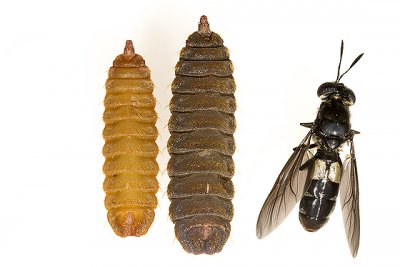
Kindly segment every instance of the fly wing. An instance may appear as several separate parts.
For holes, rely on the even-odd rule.
[[[256,230],[258,239],[266,236],[274,230],[284,220],[294,207],[296,203],[300,200],[303,194],[307,179],[308,169],[300,170],[300,167],[309,160],[312,154],[308,151],[312,134],[312,131],[310,131],[293,153],[285,165],[278,177],[259,214]]]
[[[358,178],[357,167],[354,149],[353,139],[350,139],[350,157],[345,160],[343,166],[343,172],[342,177],[339,188],[340,194],[340,198],[344,223],[345,231],[347,238],[348,243],[353,257],[356,257],[358,251],[360,235],[360,226],[359,203],[359,191]]]

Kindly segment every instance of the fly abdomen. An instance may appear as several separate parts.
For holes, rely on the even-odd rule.
[[[314,163],[313,169],[310,174],[312,179],[309,186],[303,196],[300,203],[299,219],[305,230],[313,232],[319,230],[328,220],[335,206],[338,193],[341,174],[341,167],[339,162],[330,162],[326,159],[316,159]]]
[[[175,225],[175,233],[178,240],[187,252],[195,254],[213,254],[221,251],[230,234],[230,222],[233,216],[233,206],[231,200],[234,194],[233,184],[231,180],[234,174],[234,163],[232,157],[235,150],[235,144],[233,136],[236,126],[234,114],[236,107],[236,102],[233,94],[236,87],[232,75],[233,69],[228,50],[223,44],[222,38],[216,33],[209,31],[207,19],[203,16],[199,25],[199,31],[190,35],[186,43],[186,47],[181,50],[180,59],[176,66],[176,77],[172,84],[173,97],[170,103],[171,117],[168,125],[171,136],[168,142],[168,148],[171,158],[168,163],[168,173],[171,179],[168,188],[168,196],[171,201],[170,210],[170,216]]]

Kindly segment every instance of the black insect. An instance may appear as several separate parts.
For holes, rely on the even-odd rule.
[[[300,201],[299,219],[306,231],[314,232],[321,228],[327,221],[334,208],[339,190],[346,235],[353,258],[357,255],[359,244],[360,230],[358,177],[353,138],[357,131],[351,129],[349,107],[355,103],[356,98],[353,91],[340,82],[341,78],[356,64],[363,55],[362,53],[354,60],[347,71],[340,75],[340,69],[343,52],[343,41],[341,42],[340,59],[336,81],[323,83],[318,89],[317,94],[322,100],[316,120],[310,123],[301,123],[301,125],[311,129],[290,157],[277,179],[260,212],[257,223],[257,238],[263,238],[275,229],[286,217],[294,207],[296,203]],[[350,151],[346,154],[343,152],[346,148]],[[342,164],[340,154],[345,158]]]

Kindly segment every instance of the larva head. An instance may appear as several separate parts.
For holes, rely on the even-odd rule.
[[[207,16],[203,15],[202,15],[200,19],[200,21],[198,25],[198,33],[202,35],[210,35],[211,33],[210,27],[208,21]]]
[[[127,61],[132,59],[135,55],[135,53],[132,41],[131,40],[127,40],[126,43],[124,50],[124,54],[123,54]]]
[[[340,58],[337,75],[337,78],[335,82],[326,82],[319,86],[317,93],[318,97],[320,97],[323,101],[338,100],[342,102],[346,105],[352,105],[355,103],[356,99],[354,92],[342,83],[340,83],[340,79],[358,62],[363,55],[363,53],[358,56],[353,62],[350,66],[347,71],[340,75],[340,70],[343,52],[343,47],[344,45],[342,40],[341,45]]]
[[[132,41],[127,39],[123,54],[117,56],[114,61],[113,64],[114,67],[141,67],[145,66],[145,62],[143,58],[139,55],[135,53],[134,47]]]
[[[175,223],[175,233],[185,251],[196,255],[201,254],[207,254],[211,255],[220,252],[223,248],[230,234],[230,223],[222,218],[217,218],[213,216],[206,216],[202,218],[200,217],[188,219],[183,219]]]
[[[210,26],[208,22],[207,16],[203,15],[202,17],[201,15],[200,21],[198,24],[198,31],[195,32],[191,34],[188,38],[186,42],[186,46],[191,47],[205,48],[218,47],[223,46],[223,41],[221,37],[216,33],[210,30]]]

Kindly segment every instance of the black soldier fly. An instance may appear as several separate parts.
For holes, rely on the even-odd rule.
[[[321,228],[327,221],[335,206],[337,196],[339,191],[345,229],[348,242],[352,254],[355,258],[358,252],[360,233],[359,194],[358,177],[353,137],[360,132],[351,129],[349,107],[355,103],[356,98],[353,91],[340,82],[341,78],[356,64],[363,55],[362,53],[354,60],[347,71],[340,75],[340,70],[343,52],[343,40],[341,44],[339,67],[336,81],[323,83],[318,89],[317,94],[322,101],[315,121],[310,123],[301,123],[301,125],[311,129],[295,150],[283,168],[277,179],[260,212],[257,223],[257,236],[261,239],[273,231],[287,216],[299,200],[300,202],[299,219],[306,231],[314,232]],[[342,164],[340,154],[345,158]],[[350,151],[343,155],[346,148]]]

